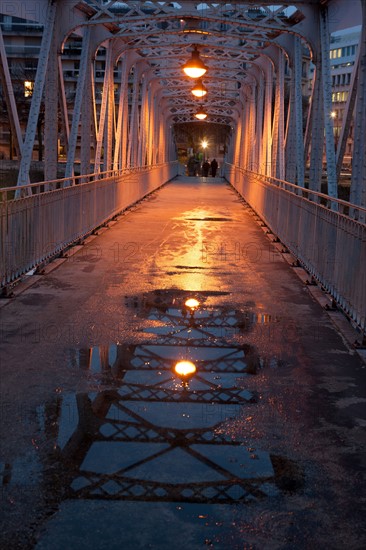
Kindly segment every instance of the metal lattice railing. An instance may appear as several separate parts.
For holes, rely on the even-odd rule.
[[[54,257],[66,248],[92,232],[96,228],[158,188],[176,175],[178,170],[178,164],[174,162],[145,167],[93,174],[22,186],[22,190],[26,196],[16,199],[8,199],[9,194],[13,194],[18,188],[12,187],[0,189],[0,225],[1,229],[0,252],[0,286],[5,287],[33,269]]]
[[[366,223],[366,209],[295,185],[288,182],[269,177],[228,164],[225,168],[225,177],[238,192],[314,278],[318,280],[350,318],[365,331],[366,325],[365,315],[366,311]]]

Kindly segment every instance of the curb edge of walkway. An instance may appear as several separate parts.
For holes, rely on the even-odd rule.
[[[287,248],[272,231],[270,228],[251,206],[230,183],[229,185],[238,196],[243,204],[248,208],[256,223],[282,258],[292,269],[292,270],[308,290],[309,295],[319,304],[328,317],[346,345],[350,352],[357,354],[366,367],[366,347],[354,345],[362,335],[361,330],[353,324],[353,323],[339,307],[334,308],[331,295],[321,288],[320,283],[313,279],[311,275],[299,261]]]

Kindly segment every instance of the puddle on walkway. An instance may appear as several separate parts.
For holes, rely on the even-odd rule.
[[[232,218],[218,217],[208,217],[196,218],[192,217],[190,218],[185,218],[186,220],[191,221],[201,221],[220,222],[233,221]]]
[[[259,502],[287,491],[301,489],[300,476],[296,467],[283,457],[272,457],[266,450],[249,446],[246,437],[239,434],[235,424],[250,422],[255,412],[257,396],[246,388],[246,379],[255,376],[260,366],[260,359],[256,350],[250,345],[238,346],[228,340],[226,330],[237,328],[244,332],[257,322],[271,322],[270,316],[235,309],[220,304],[225,293],[191,293],[175,290],[164,290],[126,298],[124,302],[146,321],[144,329],[147,341],[136,344],[117,343],[85,349],[70,350],[69,358],[72,368],[83,369],[100,382],[99,391],[59,396],[56,422],[46,406],[39,412],[44,432],[53,433],[52,451],[48,456],[54,467],[49,482],[59,488],[60,510],[37,547],[44,548],[54,529],[63,537],[61,526],[73,521],[73,514],[80,514],[80,502],[84,503],[86,517],[94,511],[98,501],[126,503],[125,508],[111,506],[111,514],[124,514],[130,509],[132,516],[129,528],[139,533],[139,508],[131,508],[133,502],[138,503],[149,513],[146,503],[150,503],[153,516],[158,504],[162,513],[170,517],[168,528],[173,535],[183,521],[193,529],[192,522],[172,515],[173,506],[203,506],[199,511],[212,527],[195,533],[200,541],[221,531],[215,507]],[[124,534],[126,548],[132,548],[139,542],[129,542]],[[46,430],[50,422],[59,429]],[[147,522],[146,529],[153,530],[154,526]]]

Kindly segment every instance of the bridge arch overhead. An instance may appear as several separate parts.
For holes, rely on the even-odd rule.
[[[59,105],[64,123],[62,137],[67,155],[66,177],[73,174],[76,162],[80,162],[82,173],[138,166],[172,160],[176,149],[170,146],[174,124],[194,121],[195,103],[190,93],[191,84],[180,68],[196,44],[208,70],[203,80],[208,92],[205,104],[209,114],[208,120],[235,128],[228,146],[227,158],[233,160],[238,166],[305,186],[306,160],[310,161],[308,177],[311,190],[320,191],[324,136],[329,196],[337,197],[337,180],[346,133],[342,133],[342,143],[334,150],[333,121],[329,115],[331,108],[329,38],[332,31],[359,23],[366,10],[360,0],[352,1],[352,11],[344,0],[295,0],[286,3],[264,0],[255,4],[251,2],[210,2],[188,1],[181,2],[94,0],[45,0],[0,2],[0,13],[45,24],[29,120],[25,135],[20,137],[21,163],[18,185],[27,184],[41,99],[45,96],[45,170],[48,180],[56,175],[58,131],[54,105]],[[360,123],[355,129],[358,143],[352,183],[352,195],[359,204],[365,203],[365,147],[365,130]],[[65,47],[71,35],[79,45],[80,54],[77,80],[72,103],[66,96],[65,79],[68,52]],[[315,65],[315,78],[309,102],[305,105],[303,100],[306,63],[311,59]],[[361,69],[353,85],[358,87],[356,110],[361,113],[364,108],[365,72]],[[365,55],[364,32],[355,74]],[[11,118],[16,127],[18,115],[14,103],[11,107]],[[6,66],[6,52],[3,48],[2,59]],[[11,97],[11,80],[6,91]]]

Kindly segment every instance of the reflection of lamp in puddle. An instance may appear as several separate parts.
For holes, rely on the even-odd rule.
[[[190,311],[191,316],[193,316],[194,312],[198,307],[200,304],[200,302],[196,299],[192,298],[185,300],[185,304],[186,308]]]
[[[189,327],[190,326],[195,326],[195,323],[194,314],[200,305],[200,303],[197,299],[193,298],[190,298],[185,301],[182,312],[185,318],[187,312],[189,312],[190,316],[188,320]]]
[[[188,387],[188,383],[191,377],[195,374],[196,370],[196,366],[192,362],[185,360],[181,361],[180,361],[175,365],[174,369],[175,373],[179,376],[182,382],[183,387],[187,388]]]
[[[187,299],[185,303],[186,307],[187,307],[192,310],[193,310],[197,309],[200,304],[200,303],[197,299],[191,298],[189,299]]]

